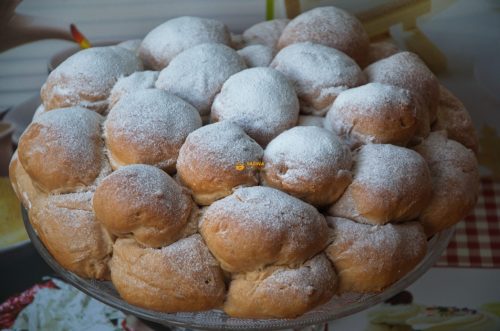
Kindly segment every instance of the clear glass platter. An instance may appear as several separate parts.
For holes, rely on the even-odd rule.
[[[23,208],[23,220],[28,234],[35,248],[45,261],[52,268],[66,281],[90,296],[104,303],[136,317],[162,325],[211,330],[232,329],[261,330],[273,330],[291,328],[299,328],[321,323],[350,315],[366,309],[379,303],[395,295],[409,286],[424,274],[427,270],[433,266],[445,250],[454,232],[454,228],[447,229],[435,235],[428,243],[428,250],[424,259],[407,275],[380,293],[366,294],[350,293],[334,297],[327,303],[314,309],[296,319],[265,319],[261,320],[232,318],[220,310],[213,310],[201,312],[185,313],[161,313],[137,307],[129,304],[122,299],[110,281],[101,281],[82,278],[66,270],[52,257],[38,237],[27,216],[27,212]]]

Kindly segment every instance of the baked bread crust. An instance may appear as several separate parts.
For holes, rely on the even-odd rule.
[[[231,122],[224,121],[205,126],[191,133],[187,138],[180,151],[177,166],[177,175],[180,182],[191,190],[194,200],[200,205],[208,205],[217,200],[231,194],[234,188],[240,186],[253,186],[259,184],[258,167],[248,165],[257,164],[262,161],[263,149],[239,127]]]
[[[429,166],[433,187],[432,196],[428,205],[423,209],[419,219],[423,226],[428,237],[457,223],[467,215],[476,203],[479,192],[479,179],[478,164],[473,152],[457,142],[446,138],[445,131],[432,132],[427,139],[414,148],[426,161]]]
[[[222,269],[231,272],[239,272],[252,271],[268,265],[298,265],[321,251],[326,246],[328,239],[327,227],[323,216],[312,206],[281,191],[271,188],[259,186],[244,188],[239,188],[231,195],[215,202],[204,211],[200,223],[200,232],[210,250],[221,264]]]
[[[308,41],[320,44],[337,49],[341,51],[349,56],[359,63],[364,63],[369,47],[369,38],[361,23],[356,17],[341,9],[331,6],[327,7],[320,7],[313,9],[301,14],[290,21],[283,31],[278,43],[278,48],[281,49],[293,43]]]
[[[278,267],[268,267],[262,270],[241,274],[235,274],[232,279],[224,306],[224,311],[232,316],[246,318],[285,318],[296,317],[321,304],[325,303],[334,295],[337,288],[337,277],[331,264],[324,254],[319,254],[296,268]]]
[[[38,188],[47,193],[67,193],[86,189],[90,186],[94,185],[99,176],[109,173],[110,169],[103,151],[103,144],[100,127],[103,119],[99,114],[80,107],[58,109],[43,113],[35,119],[21,136],[19,141],[18,158],[23,167]]]
[[[163,312],[200,311],[221,307],[223,303],[225,294],[225,288],[222,271],[199,235],[196,234],[159,249],[144,248],[131,238],[118,239],[114,245],[112,258],[110,262],[111,276],[113,283],[120,294],[127,302],[145,308]]]
[[[374,226],[355,222],[344,218],[327,217],[327,222],[333,233],[334,240],[325,251],[337,271],[339,280],[339,293],[356,292],[360,293],[373,292],[379,292],[399,279],[409,272],[424,258],[427,248],[427,242],[422,226],[417,222],[409,222],[398,224],[390,224]]]
[[[298,126],[284,132],[269,143],[264,152],[264,167],[261,173],[261,181],[263,185],[276,188],[311,204],[317,206],[326,206],[331,204],[339,198],[352,180],[351,168],[353,163],[351,154],[347,146],[337,136],[325,129],[312,126]]]
[[[355,165],[353,171],[353,180],[339,200],[331,206],[328,211],[329,215],[343,217],[367,224],[380,225],[390,222],[410,221],[416,218],[429,201],[432,193],[431,175],[426,162],[419,154],[409,149],[387,144],[369,144],[361,147],[355,155]]]
[[[167,174],[158,168],[147,165],[131,165],[119,168],[108,176],[97,186],[93,199],[93,209],[98,220],[113,234],[120,237],[132,235],[142,245],[152,247],[160,247],[171,244],[180,238],[183,230],[188,222],[193,207],[193,203],[189,195]]]

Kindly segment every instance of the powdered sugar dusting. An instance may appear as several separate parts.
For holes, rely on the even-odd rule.
[[[237,51],[239,55],[243,58],[245,62],[248,67],[268,67],[274,57],[274,53],[273,49],[267,46],[263,45],[255,44],[257,45],[253,45],[247,46]]]
[[[109,107],[112,108],[120,98],[124,95],[137,91],[137,90],[153,88],[157,79],[158,79],[159,72],[155,71],[140,71],[132,74],[126,77],[120,77],[113,87],[110,93],[109,100]]]
[[[307,42],[293,44],[281,50],[273,60],[270,66],[283,73],[294,85],[301,104],[301,111],[304,113],[324,114],[328,109],[339,93],[347,89],[363,84],[365,80],[363,73],[355,61],[343,53],[335,49],[323,45]]]
[[[286,129],[295,125],[298,118],[299,107],[298,100],[292,86],[283,75],[274,69],[266,68],[250,68],[242,71],[232,76],[225,82],[219,95],[215,98],[212,108],[212,120],[218,121],[227,120],[234,122],[244,129],[246,133],[262,145],[266,145],[270,140]]]
[[[220,43],[230,45],[230,35],[228,29],[223,23],[216,20],[197,17],[184,16],[172,19],[158,26],[147,34],[143,40],[139,50],[140,55],[146,65],[156,70],[160,70],[167,66],[176,55],[189,48],[202,43]]]
[[[123,96],[111,110],[105,122],[105,133],[106,143],[112,154],[114,149],[119,147],[123,148],[123,143],[129,144],[128,148],[135,153],[138,159],[144,163],[151,157],[151,162],[157,163],[161,167],[168,167],[175,163],[179,149],[189,133],[195,130],[201,126],[201,119],[196,109],[181,99],[164,91],[155,89],[145,89]],[[141,156],[142,153],[149,154]],[[142,160],[143,156],[147,159]]]
[[[293,43],[306,42],[308,41],[335,48],[347,54],[359,63],[362,63],[367,54],[369,43],[368,36],[361,23],[356,17],[341,9],[331,6],[326,7],[318,7],[301,14],[292,20],[285,28],[278,42],[278,48],[282,48]]]
[[[360,143],[389,143],[405,145],[412,137],[417,126],[417,109],[409,91],[394,86],[377,83],[371,83],[344,91],[335,100],[325,119],[325,126],[338,134],[348,142],[350,146],[356,147]]]
[[[128,75],[134,72],[142,69],[142,64],[136,55],[132,52],[121,47],[110,46],[108,47],[94,47],[80,51],[68,58],[55,69],[50,74],[46,82],[42,87],[41,94],[44,105],[47,110],[78,105],[88,105],[92,106],[93,103],[105,102],[112,88],[119,77]],[[95,107],[101,107],[99,104]]]
[[[201,115],[206,115],[210,113],[210,109],[215,96],[221,89],[224,82],[232,75],[246,68],[244,61],[234,50],[223,44],[203,44],[187,49],[175,57],[166,68],[162,70],[155,85],[158,89],[163,89],[185,100],[197,108]]]
[[[422,180],[424,174],[428,175],[428,171],[427,166],[423,158],[417,153],[409,149],[387,144],[369,144],[360,148],[355,157],[355,166],[354,170],[355,176],[354,180],[363,185],[367,185],[374,190],[382,192],[386,190],[399,195],[403,194],[407,191],[408,187],[417,186]]]
[[[272,166],[274,164],[284,164],[287,169],[280,177],[283,182],[290,183],[315,182],[324,180],[331,177],[331,173],[342,170],[350,171],[352,160],[351,155],[348,148],[337,136],[325,129],[312,126],[305,126],[303,127],[295,127],[284,132],[269,143],[265,150],[264,157],[264,164]]]
[[[356,266],[360,268],[364,267],[366,271],[373,270],[380,270],[385,267],[381,260],[381,256],[393,263],[401,263],[406,259],[412,259],[422,254],[422,250],[426,248],[426,238],[421,225],[416,222],[410,222],[398,224],[374,225],[361,224],[344,218],[334,217],[327,217],[327,223],[333,230],[333,240],[332,249],[335,254],[348,254],[353,259],[357,261]]]
[[[290,20],[288,19],[275,19],[258,23],[245,30],[243,34],[243,39],[247,45],[261,44],[273,49],[277,48],[277,44],[282,32]]]
[[[262,148],[237,125],[228,121],[224,121],[204,126],[189,134],[180,152],[178,162],[178,167],[187,167],[194,171],[198,168],[207,166],[204,172],[212,172],[216,173],[225,171],[238,172],[234,167],[240,163],[245,164],[248,162],[259,162],[262,158],[263,152]]]
[[[58,175],[59,181],[64,180],[68,182],[56,183],[64,186],[53,189],[65,191],[73,190],[80,186],[90,185],[98,175],[101,169],[104,157],[101,151],[102,146],[100,128],[103,118],[96,113],[84,108],[75,107],[58,109],[43,113],[36,117],[20,139],[20,159],[23,165],[28,171],[34,167],[39,171],[35,177],[43,180],[42,186],[48,183],[55,185],[51,180],[51,176]],[[51,157],[51,161],[46,160]],[[42,164],[38,163],[43,160]]]

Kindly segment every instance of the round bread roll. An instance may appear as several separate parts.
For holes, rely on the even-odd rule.
[[[36,119],[39,116],[46,112],[44,107],[43,104],[40,104],[36,109],[33,115],[32,120]]]
[[[410,222],[399,224],[388,224],[381,226],[375,226],[358,223],[347,219],[334,217],[327,217],[327,223],[333,231],[333,242],[327,247],[326,252],[338,274],[340,293],[351,292],[363,293],[381,291],[407,274],[424,258],[427,250],[427,241],[421,224],[417,222]]]
[[[139,55],[146,67],[156,70],[161,70],[167,66],[174,57],[183,51],[194,46],[205,43],[220,43],[230,45],[231,40],[229,32],[226,26],[221,22],[216,20],[198,17],[183,16],[171,19],[155,28],[148,33],[143,40],[139,48]]]
[[[94,47],[79,51],[67,59],[51,72],[41,89],[41,97],[46,110],[75,106],[82,106],[104,114],[108,107],[107,99],[112,88],[116,82],[120,77],[129,75],[138,70],[142,70],[142,64],[137,56],[132,52],[122,47],[112,46],[107,47]]]
[[[393,41],[392,39],[385,39],[377,41],[370,43],[367,57],[364,66],[368,66],[368,65],[388,57],[402,51],[398,47]]]
[[[148,89],[154,88],[156,80],[158,79],[159,72],[155,71],[138,71],[128,76],[119,78],[117,82],[113,87],[110,93],[109,100],[109,109],[111,109],[119,100],[122,96],[135,92],[139,90]]]
[[[335,293],[337,286],[337,277],[331,264],[324,254],[320,254],[296,268],[278,267],[271,266],[260,271],[256,271],[243,274],[235,274],[230,284],[224,308],[225,312],[231,316],[245,318],[293,318],[301,315],[319,305],[328,301]]]
[[[472,209],[476,203],[479,191],[479,179],[478,164],[473,152],[457,142],[447,139],[445,133],[441,131],[431,133],[428,138],[419,145],[414,148],[428,163],[432,180],[433,191],[431,201],[423,210],[419,218],[424,227],[426,235],[429,237],[438,232],[455,224],[465,217]]]
[[[428,69],[424,62],[416,54],[409,52],[400,52],[372,64],[364,69],[366,76],[370,82],[378,82],[397,86],[408,90],[414,94],[424,106],[428,114],[424,112],[420,115],[423,119],[428,116],[429,124],[434,122],[439,101],[439,82],[432,72]],[[420,129],[423,137],[427,136],[429,131],[428,125]]]
[[[93,207],[97,219],[113,234],[120,237],[131,234],[137,241],[146,246],[153,247],[159,247],[167,245],[179,239],[189,219],[193,203],[188,194],[167,174],[158,168],[147,165],[128,165],[117,170],[105,178],[96,189],[93,201]]]
[[[282,49],[273,60],[270,66],[281,72],[291,81],[295,88],[299,99],[302,113],[318,115],[324,115],[328,110],[338,94],[345,90],[365,83],[364,74],[356,63],[349,57],[343,53],[335,49],[319,44],[307,42],[303,43],[296,43]]]
[[[82,277],[100,279],[109,279],[109,273],[108,262],[111,256],[113,241],[109,234],[94,217],[91,204],[92,193],[86,192],[61,195],[53,195],[37,201],[32,207],[29,212],[30,221],[36,230],[38,235],[46,248],[61,266]]]
[[[162,70],[156,82],[156,88],[165,90],[183,99],[188,102],[196,108],[202,116],[210,114],[210,109],[216,94],[220,92],[223,84],[230,76],[246,68],[244,61],[236,52],[236,51],[225,45],[219,44],[202,44],[190,48],[182,52],[175,57],[166,68]]]
[[[112,282],[121,296],[129,303],[144,308],[164,312],[201,311],[220,307],[223,303],[225,294],[225,288],[222,271],[204,243],[200,235],[196,234],[160,249],[144,248],[132,239],[118,239],[113,246],[113,254],[110,264]]]
[[[343,138],[352,149],[368,143],[384,143],[405,146],[414,135],[418,127],[417,105],[409,91],[395,86],[376,83],[370,83],[365,85],[344,91],[337,97],[327,115],[324,123],[326,128],[331,130]]]
[[[246,45],[262,44],[272,49],[276,49],[278,41],[282,33],[286,26],[290,21],[289,19],[274,19],[271,20],[260,22],[252,26],[244,31],[242,36],[244,41]]]
[[[123,96],[111,110],[104,124],[104,132],[105,142],[108,149],[109,157],[113,169],[130,164],[147,164],[156,166],[171,174],[175,172],[175,166],[179,151],[188,134],[201,126],[201,119],[196,109],[185,101],[167,92],[156,89],[143,89]]]
[[[327,206],[337,200],[351,182],[352,176],[350,171],[352,164],[352,157],[349,149],[337,136],[325,129],[312,126],[298,126],[284,132],[270,142],[264,152],[264,166],[261,176],[262,184],[276,188],[316,206]]]
[[[39,200],[44,198],[48,195],[35,187],[31,179],[22,166],[18,158],[18,152],[16,151],[13,155],[9,165],[9,177],[14,191],[16,195],[21,202],[24,208],[29,211],[34,204]]]
[[[200,223],[200,233],[205,240],[210,250],[221,264],[222,268],[230,272],[239,272],[252,271],[271,264],[293,266],[301,263],[318,253],[327,246],[328,236],[327,226],[323,216],[312,206],[281,191],[271,188],[259,186],[244,188],[239,188],[231,195],[215,202],[204,211]]]
[[[479,149],[479,142],[470,116],[462,102],[447,89],[441,85],[440,88],[440,95],[439,106],[437,112],[437,118],[432,127],[432,131],[436,131],[445,130],[449,139],[455,140],[473,151],[477,156]]]
[[[99,114],[80,107],[59,109],[44,113],[33,120],[19,140],[18,157],[22,165],[38,188],[47,193],[65,193],[88,189],[99,177],[107,174],[110,170],[103,151],[104,146],[101,136],[101,124],[103,119]]]
[[[328,213],[333,216],[343,217],[363,223],[379,225],[394,221],[406,221],[415,219],[427,204],[432,193],[432,184],[429,169],[424,159],[417,153],[409,149],[387,144],[369,144],[361,147],[355,155],[354,177],[352,182],[338,201],[329,208]]]
[[[260,163],[263,155],[263,149],[237,125],[227,121],[207,125],[191,133],[180,150],[177,165],[177,175],[180,181],[191,190],[194,200],[200,205],[209,205],[214,201],[231,194],[233,189],[238,186],[253,186],[258,184],[258,167],[249,165]]]
[[[360,21],[355,17],[349,13],[343,10],[332,6],[326,7],[318,7],[301,14],[295,18],[286,26],[281,35],[278,44],[278,48],[281,49],[291,44],[309,41],[315,43],[320,44],[337,49],[349,56],[359,63],[363,63],[368,52],[369,46],[369,38]]]
[[[298,121],[297,126],[314,126],[322,128],[324,127],[324,117],[319,116],[305,115],[300,115]]]
[[[274,50],[266,45],[255,44],[257,45],[250,45],[243,48],[236,52],[242,57],[245,62],[247,67],[268,67],[270,64],[274,56]]]
[[[226,120],[232,121],[243,128],[245,132],[262,146],[264,146],[283,131],[296,125],[299,111],[299,103],[293,87],[283,74],[271,68],[252,68],[241,71],[230,77],[224,84],[221,91],[216,97],[212,106],[211,121],[216,122]]]

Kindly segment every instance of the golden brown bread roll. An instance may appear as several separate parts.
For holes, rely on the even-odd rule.
[[[246,68],[245,63],[235,50],[223,44],[202,44],[190,48],[180,53],[171,61],[167,67],[162,70],[155,84],[156,88],[165,90],[183,99],[195,107],[199,112],[201,116],[209,115],[212,103],[217,93],[219,93],[224,82],[232,75]]]
[[[352,164],[352,158],[349,148],[334,134],[325,129],[312,126],[298,126],[284,132],[270,142],[264,152],[264,167],[261,173],[261,180],[264,185],[276,188],[316,206],[323,206],[330,205],[340,197],[352,180],[351,168]]]
[[[246,45],[252,45],[259,44],[264,45],[272,49],[276,49],[278,41],[283,31],[286,26],[290,21],[289,19],[274,19],[257,23],[250,27],[244,31],[242,36],[243,40]]]
[[[104,179],[97,188],[93,200],[93,207],[97,219],[112,233],[120,237],[131,234],[137,241],[146,246],[153,247],[160,247],[170,244],[180,238],[192,211],[193,203],[188,194],[167,174],[156,167],[145,165],[130,165],[120,168]]]
[[[391,144],[405,146],[413,137],[419,125],[417,115],[417,104],[409,91],[395,86],[376,83],[371,83],[350,89],[339,94],[328,112],[324,122],[326,128],[336,133],[346,141],[352,149],[362,144],[373,143]]]
[[[423,209],[419,219],[423,225],[427,236],[431,236],[436,233],[457,223],[469,213],[476,203],[479,191],[479,177],[478,164],[473,152],[457,142],[446,138],[445,131],[431,133],[427,139],[414,148],[428,163],[432,180],[433,191],[430,203]]]
[[[109,273],[108,262],[111,256],[113,243],[110,235],[95,219],[91,203],[92,196],[91,192],[49,196],[36,202],[29,211],[30,220],[41,240],[47,249],[60,265],[72,272],[82,277],[101,279],[109,279]]]
[[[477,155],[479,148],[479,142],[476,134],[475,129],[469,114],[463,103],[446,88],[441,85],[440,88],[440,98],[437,113],[437,119],[432,127],[432,131],[436,131],[445,130],[449,139],[457,141],[473,151]]]
[[[296,125],[299,111],[299,103],[293,87],[283,74],[274,69],[258,67],[244,70],[233,75],[224,83],[221,91],[216,97],[212,106],[211,121],[216,122],[226,120],[234,122],[242,128],[245,132],[262,146],[267,145],[272,139],[285,130]]]
[[[175,56],[187,49],[200,44],[209,43],[219,43],[229,45],[231,41],[229,32],[227,28],[222,22],[211,19],[198,17],[184,16],[171,19],[155,28],[148,33],[143,40],[139,48],[139,55],[147,68],[155,70],[161,70],[166,67]]]
[[[278,267],[271,266],[262,270],[241,274],[235,274],[230,284],[224,308],[225,312],[232,316],[246,318],[294,318],[329,300],[335,293],[337,286],[337,277],[331,264],[324,254],[319,254],[296,268]]]
[[[301,113],[307,114],[322,115],[326,114],[332,103],[339,93],[350,88],[364,84],[366,80],[362,71],[353,59],[340,51],[320,44],[316,44],[308,42],[295,43],[284,48],[275,56],[270,66],[283,73],[292,83],[295,88],[301,107]]]
[[[107,99],[112,88],[119,77],[129,75],[138,70],[142,70],[142,64],[137,56],[132,52],[124,48],[115,46],[107,47],[94,47],[82,50],[72,55],[51,72],[41,90],[41,96],[44,105],[47,111],[54,109],[66,107],[79,106],[85,107],[96,111],[102,113],[106,111],[108,107]]]
[[[159,249],[144,248],[132,239],[118,239],[114,245],[112,258],[110,262],[111,276],[113,283],[121,296],[128,302],[139,307],[165,312],[198,311],[213,309],[222,306],[225,294],[225,287],[221,269],[202,240],[200,235],[196,234]]]
[[[360,222],[374,225],[387,223],[393,221],[408,221],[416,218],[427,204],[432,193],[431,175],[424,159],[417,153],[409,149],[387,144],[369,144],[360,147],[354,157],[353,180],[339,200],[332,205],[328,211],[329,215],[343,217]]]
[[[16,195],[26,209],[29,210],[38,200],[47,196],[47,194],[43,192],[39,189],[35,187],[31,179],[24,169],[19,161],[17,150],[13,156],[10,163],[9,168],[9,177],[14,191]]]
[[[47,193],[66,193],[81,190],[86,190],[95,183],[99,176],[104,176],[111,171],[103,151],[104,145],[101,136],[101,124],[103,119],[99,114],[80,107],[73,107],[46,112],[34,119],[20,138],[18,152],[19,160],[24,168],[38,188]]]
[[[278,48],[281,49],[291,44],[308,41],[320,44],[337,49],[341,51],[349,56],[359,63],[363,63],[367,54],[369,46],[369,38],[360,21],[355,17],[349,13],[339,8],[329,6],[315,8],[304,13],[296,17],[286,26],[281,35],[278,44]]]
[[[179,151],[188,134],[201,126],[201,119],[196,109],[185,101],[167,92],[156,89],[142,89],[123,96],[110,111],[104,125],[105,142],[112,167],[116,169],[127,164],[147,164],[156,166],[171,174],[175,172],[175,166]]]
[[[125,77],[120,77],[110,92],[109,101],[109,110],[119,101],[119,99],[123,96],[141,89],[148,89],[153,88],[160,72],[154,71],[139,71]]]
[[[323,216],[312,206],[281,191],[271,188],[259,186],[244,188],[239,188],[231,195],[215,202],[204,211],[200,223],[200,232],[210,250],[221,264],[222,269],[232,272],[238,272],[251,271],[271,264],[280,265],[297,265],[308,259],[322,250],[326,246],[328,238],[327,227]]]
[[[340,293],[349,292],[378,292],[400,279],[409,272],[422,260],[426,253],[427,245],[426,237],[422,227],[418,222],[409,222],[400,224],[372,225],[362,224],[343,218],[327,217],[327,223],[333,231],[333,242],[326,248],[326,253],[332,262],[338,275]]]
[[[400,52],[393,55],[373,63],[364,69],[364,73],[370,82],[378,82],[397,86],[408,90],[416,96],[418,102],[421,102],[427,112],[421,112],[419,115],[421,125],[418,131],[420,137],[426,137],[429,132],[429,125],[433,123],[436,118],[436,114],[439,101],[439,83],[434,74],[430,71],[422,60],[416,54],[409,52]],[[424,125],[426,117],[429,122]]]
[[[224,121],[207,125],[189,134],[179,153],[177,165],[177,175],[181,183],[188,187],[192,192],[194,200],[200,205],[209,205],[214,201],[231,194],[233,189],[238,186],[253,186],[258,184],[258,167],[248,165],[261,162],[263,153],[262,148],[239,127],[228,121]]]

